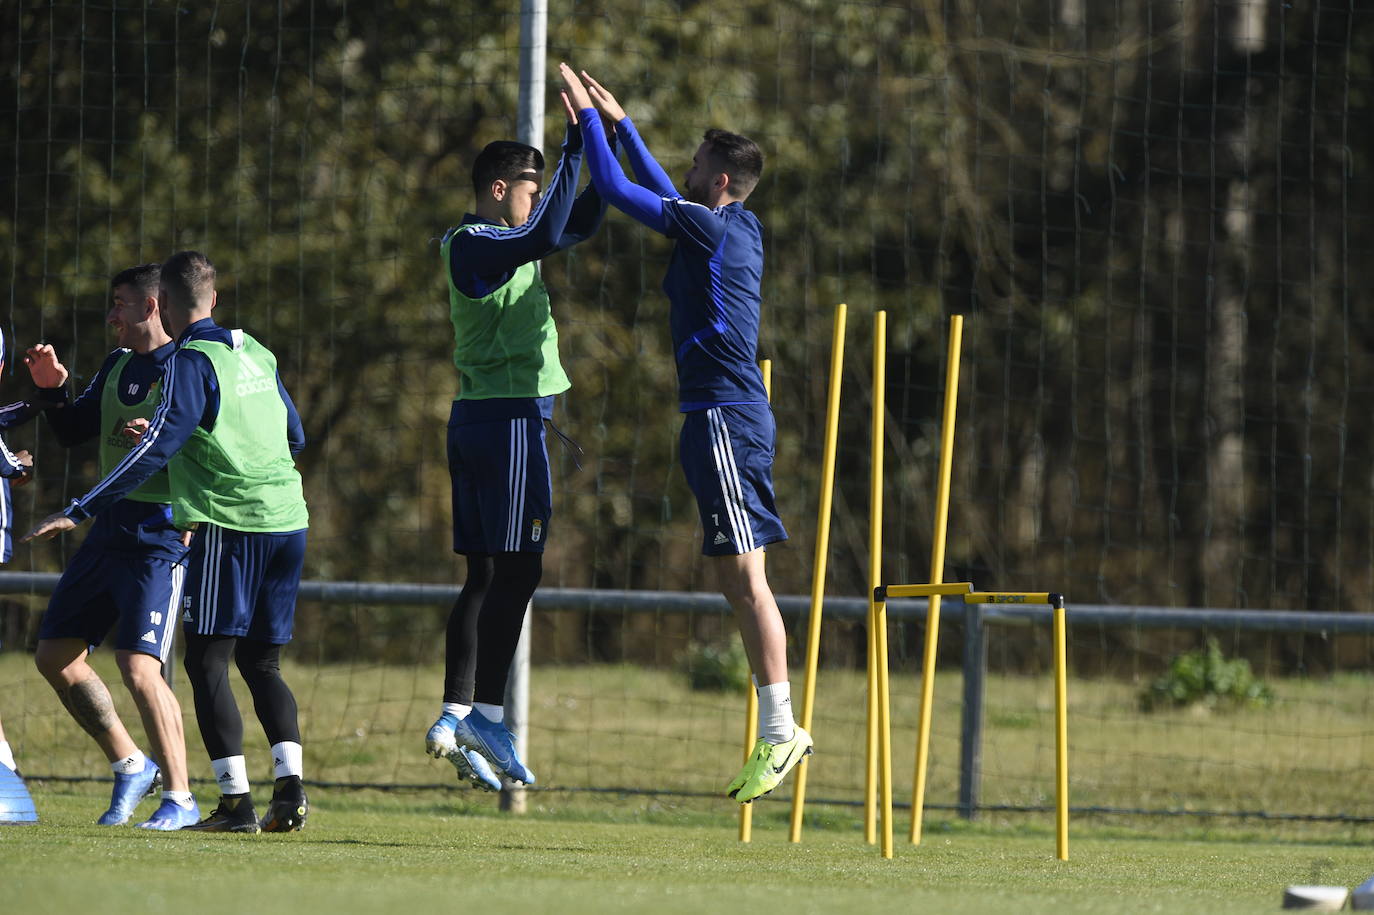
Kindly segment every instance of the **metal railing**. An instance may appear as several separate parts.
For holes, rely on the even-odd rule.
[[[1278,610],[1230,610],[1128,605],[1071,604],[1068,610],[1069,627],[1212,630],[1293,633],[1324,636],[1374,634],[1374,614],[1364,614]],[[944,603],[941,608],[941,622],[963,629],[963,676],[958,813],[972,819],[982,810],[1001,809],[980,805],[984,699],[986,694],[988,629],[994,626],[1051,625],[1052,608],[1028,605]],[[540,588],[533,603],[543,612],[581,611],[596,614],[657,612],[693,615],[729,613],[729,604],[717,593],[559,588]],[[334,581],[302,581],[300,600],[339,604],[448,605],[460,591],[456,585]],[[55,573],[0,572],[0,594],[50,594],[59,578]],[[827,620],[861,621],[867,618],[869,601],[861,597],[835,596],[826,598],[823,611]],[[891,621],[924,621],[926,600],[893,598],[887,611]],[[783,616],[800,619],[810,611],[809,595],[778,595],[777,600]],[[528,677],[528,670],[517,668],[512,677]]]

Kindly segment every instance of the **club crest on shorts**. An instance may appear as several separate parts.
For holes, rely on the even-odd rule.
[[[534,519],[532,523],[530,536],[532,542],[539,542],[542,537],[542,520],[538,519]]]

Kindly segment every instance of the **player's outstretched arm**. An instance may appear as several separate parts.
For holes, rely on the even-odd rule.
[[[624,144],[631,168],[639,184],[662,196],[682,196],[666,173],[650,152],[635,128],[633,122],[613,95],[584,70],[580,72],[589,95],[597,110],[614,124],[616,134]]]
[[[586,240],[595,234],[604,218],[608,203],[598,192],[594,183],[589,182],[573,203],[563,233],[556,246],[556,250],[563,250]],[[581,137],[577,114],[566,92],[562,91],[560,95],[568,119],[569,131],[576,131],[579,141]],[[607,138],[614,156],[616,141],[613,133]]]
[[[214,371],[207,357],[194,350],[180,350],[166,363],[163,379],[163,398],[136,444],[107,475],[82,497],[72,502],[62,514],[77,522],[93,516],[131,492],[164,466],[191,436],[206,414],[210,403],[209,394]]]
[[[567,63],[561,63],[560,72],[569,98],[578,113],[592,180],[599,193],[611,204],[652,229],[666,234],[667,225],[663,215],[662,198],[648,189],[634,184],[625,177],[608,144],[600,117],[593,106],[587,90],[576,73]]]
[[[502,274],[544,257],[558,249],[576,197],[576,188],[583,152],[583,140],[581,132],[574,123],[570,123],[560,159],[541,198],[524,224],[511,228],[468,224],[450,230],[450,236],[456,236],[451,249],[450,259],[453,276]]]
[[[21,538],[20,542],[29,542],[33,540],[49,540],[59,534],[74,529],[78,523],[63,513],[57,513],[47,517]]]

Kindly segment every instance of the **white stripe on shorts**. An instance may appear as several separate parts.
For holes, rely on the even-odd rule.
[[[198,634],[205,635],[212,634],[217,620],[217,603],[220,577],[219,573],[222,550],[222,531],[217,525],[207,524],[202,527],[206,542],[202,563],[198,615]]]
[[[719,408],[711,408],[706,411],[711,433],[713,453],[718,480],[720,484],[726,511],[736,543],[742,553],[752,552],[756,548],[752,528],[749,522],[747,506],[744,499],[727,426]]]
[[[528,425],[524,419],[512,419],[510,431],[510,452],[508,472],[508,527],[505,548],[507,552],[515,552],[520,550],[526,483],[528,448]]]
[[[173,564],[171,568],[171,594],[166,612],[165,624],[162,641],[159,650],[159,658],[165,664],[170,657],[174,638],[174,634],[179,623],[178,617],[184,585],[185,567],[180,564]]]

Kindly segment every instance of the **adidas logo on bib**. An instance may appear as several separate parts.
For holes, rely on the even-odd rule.
[[[238,396],[243,397],[251,394],[262,393],[276,388],[275,380],[269,377],[258,365],[245,355],[240,354],[239,359],[239,371],[235,391]]]

